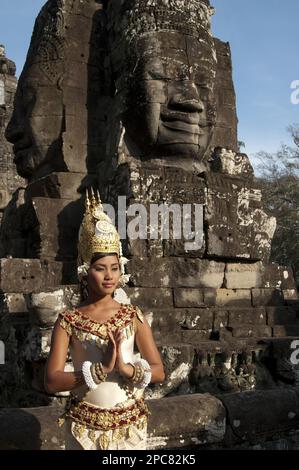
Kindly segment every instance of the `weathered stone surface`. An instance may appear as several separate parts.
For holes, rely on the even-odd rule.
[[[155,309],[153,317],[153,321],[151,326],[154,331],[166,330],[171,331],[175,329],[200,330],[207,329],[212,329],[214,318],[214,311],[211,309],[174,308],[172,309]]]
[[[268,288],[293,289],[296,287],[294,277],[291,268],[277,265],[277,264],[265,264],[261,262],[253,263],[248,264],[240,263],[227,263],[225,273],[225,286],[228,288]]]
[[[174,290],[174,305],[177,307],[190,307],[188,308],[204,307],[204,292],[202,289],[180,288],[179,288]]]
[[[69,200],[42,198],[32,198],[32,205],[38,224],[38,229],[40,240],[39,257],[43,258],[66,259],[73,259],[77,249],[78,232],[83,215],[83,206],[80,201],[76,202]]]
[[[277,306],[284,305],[284,300],[282,292],[280,289],[252,289],[252,303],[254,307],[265,306]]]
[[[43,273],[43,285],[47,288],[54,287],[62,285],[73,285],[78,282],[77,271],[77,261],[56,261],[52,259],[46,259],[41,262]]]
[[[64,441],[63,430],[57,424],[57,420],[63,412],[63,407],[41,407],[25,409],[0,409],[0,450],[63,450],[64,446]]]
[[[18,315],[23,314],[27,315],[28,313],[25,297],[24,297],[23,293],[7,293],[1,295],[0,306],[0,315],[7,314],[15,315],[16,314]]]
[[[134,160],[126,164],[119,165],[107,188],[107,181],[103,180],[100,186],[106,187],[109,198],[108,202],[118,207],[119,214],[127,221],[127,233],[131,234],[126,243],[126,254],[130,257],[138,258],[147,256],[155,259],[163,257],[202,258],[205,250],[203,223],[204,181],[199,175],[170,167],[161,167],[157,162],[143,163]],[[123,207],[123,201],[118,199],[120,194],[127,197],[128,210],[126,215],[126,200]],[[106,173],[103,169],[102,176]]]
[[[195,260],[183,258],[162,258],[153,260],[143,259],[134,259],[128,263],[128,272],[132,273],[130,279],[136,286],[147,287],[193,287],[205,288],[203,287],[220,288],[223,284],[225,263],[206,260]],[[153,277],[153,271],[155,274]]]
[[[299,300],[297,299],[285,299],[285,302],[286,306],[290,306],[291,308],[295,309],[298,314],[299,312]]]
[[[247,325],[243,324],[242,326],[238,325],[236,326],[232,324],[227,328],[232,332],[233,337],[237,338],[258,337],[271,337],[272,335],[272,328],[268,326],[264,325]]]
[[[261,274],[262,268],[262,263],[247,264],[237,263],[227,263],[225,271],[225,287],[229,289],[240,289],[257,288],[262,287],[262,278]]]
[[[217,67],[215,89],[217,112],[217,119],[212,141],[212,147],[216,148],[220,146],[237,151],[238,146],[237,129],[236,99],[232,75],[232,64],[230,47],[228,43],[223,42],[218,39],[215,39],[215,43],[217,56]]]
[[[292,289],[296,288],[296,286],[293,273],[291,268],[286,266],[280,266],[274,263],[263,266],[263,272],[262,279],[263,285],[260,287],[271,288]]]
[[[6,57],[4,45],[3,47],[2,45],[3,53],[0,57],[0,223],[3,216],[3,212],[9,202],[14,191],[20,186],[25,185],[25,181],[20,177],[17,174],[15,166],[13,162],[13,146],[7,142],[5,138],[5,130],[13,111],[13,107],[14,97],[17,86],[17,79],[15,76],[16,68],[14,63]],[[1,244],[1,233],[0,235],[0,246]]]
[[[297,289],[285,289],[281,292],[283,292],[283,297],[285,301],[298,301],[298,293]]]
[[[265,308],[261,307],[257,308],[250,308],[230,309],[228,314],[229,318],[228,323],[230,325],[240,325],[245,324],[262,325],[266,325],[267,321],[267,313]]]
[[[61,284],[67,285],[72,283],[77,282],[76,263],[72,262],[60,262],[49,260],[42,261],[38,259],[29,259],[3,258],[0,261],[0,287],[3,292],[15,294],[16,293],[26,293],[42,291],[44,285],[48,288],[52,286],[57,286]]]
[[[277,325],[294,324],[296,323],[297,315],[295,310],[290,307],[287,307],[280,306],[276,307],[266,307],[267,317],[267,324],[270,325]]]
[[[217,306],[229,308],[227,307],[251,307],[251,291],[248,289],[216,289],[216,302]]]
[[[260,190],[255,188],[245,179],[214,173],[206,175],[207,183],[207,192],[205,218],[205,222],[207,225],[207,237],[208,255],[234,259],[247,260],[261,260],[268,261],[270,254],[271,243],[276,226],[276,220],[268,216],[264,213],[261,207],[261,194]]]
[[[39,180],[33,182],[27,186],[26,191],[26,195],[31,198],[38,197],[50,198],[59,199],[68,199],[73,201],[80,198],[82,195],[82,182],[86,175],[85,173],[58,173],[56,172],[39,179]]]
[[[30,258],[30,249],[28,249],[29,242],[27,238],[26,224],[24,222],[25,194],[25,190],[21,188],[15,192],[5,210],[1,221],[0,234],[0,258],[8,257],[19,258]],[[34,244],[33,239],[31,239],[29,244]]]
[[[288,336],[295,337],[299,338],[299,324],[297,323],[298,324],[278,325],[274,325],[273,328],[273,337],[290,337]]]
[[[34,362],[46,359],[48,356],[50,351],[52,332],[53,330],[50,328],[47,329],[43,328],[43,329],[36,327],[32,327],[26,339],[26,343],[24,347],[24,355],[28,361]]]
[[[146,389],[146,397],[151,399],[164,397],[172,393],[179,394],[190,393],[189,379],[188,378],[192,367],[194,356],[194,348],[187,344],[183,344],[180,340],[178,344],[164,345],[160,347],[160,353],[163,361],[166,378],[162,385],[152,385]]]
[[[214,330],[218,330],[224,328],[228,325],[229,317],[229,310],[219,308],[215,308],[217,309],[214,309],[214,322],[213,326]]]
[[[269,439],[273,436],[298,427],[299,411],[299,406],[298,389],[291,390],[281,389],[274,390],[249,392],[238,394],[230,394],[220,398],[227,411],[228,424],[225,437],[225,442],[227,446],[231,446],[237,442],[248,441],[252,443],[259,443],[266,435]]]
[[[197,394],[193,395],[167,398],[162,400],[154,400],[149,402],[150,410],[152,414],[149,422],[148,435],[148,448],[152,449],[172,447],[177,448],[187,446],[194,446],[217,442],[221,442],[224,436],[226,425],[226,417],[225,410],[218,399],[208,394],[202,395]]]
[[[210,341],[212,333],[212,327],[208,328],[199,329],[195,331],[193,330],[183,330],[185,329],[178,330],[174,330],[172,333],[165,329],[154,333],[154,337],[158,345],[165,344],[170,345],[179,344],[198,345],[199,342],[204,341]]]
[[[63,289],[58,289],[53,291],[45,292],[32,293],[27,296],[27,303],[29,314],[30,321],[32,325],[37,325],[41,327],[46,328],[54,325],[58,315],[58,313],[64,310],[69,306],[66,301],[65,294]]]
[[[37,290],[42,289],[42,272],[40,260],[34,259],[27,260],[25,259],[0,259],[0,287],[3,292],[14,293],[19,292],[26,293]]]
[[[126,287],[124,289],[130,300],[130,303],[139,305],[141,308],[150,309],[155,307],[162,308],[166,306],[171,308],[173,305],[173,301],[172,290],[167,288],[132,288]]]
[[[214,289],[210,288],[202,289],[178,288],[174,290],[174,301],[176,307],[209,307],[214,306],[230,308],[231,307],[239,307],[248,308],[252,306],[251,299],[251,293],[250,289]]]
[[[211,159],[210,164],[212,171],[233,176],[246,176],[248,180],[253,180],[254,171],[252,166],[247,155],[238,153],[226,148],[222,146],[215,149]]]
[[[77,252],[77,240],[79,227],[83,216],[83,203],[81,200],[73,201],[70,199],[44,198],[40,197],[31,199],[26,197],[24,190],[20,190],[13,198],[6,210],[1,228],[1,249],[0,254],[2,257],[25,258],[37,258],[68,261],[71,260],[76,260]]]

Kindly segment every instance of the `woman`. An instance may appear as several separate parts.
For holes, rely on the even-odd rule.
[[[164,378],[163,366],[148,323],[137,306],[120,304],[113,297],[115,291],[124,278],[124,263],[119,236],[109,217],[103,212],[101,203],[93,197],[90,202],[87,197],[87,207],[80,233],[79,247],[80,263],[79,271],[87,296],[79,308],[61,313],[54,327],[51,348],[45,375],[45,387],[48,392],[72,391],[72,397],[69,409],[65,412],[66,449],[88,450],[105,449],[146,449],[146,434],[148,410],[143,399],[144,388],[150,383],[162,382]],[[69,345],[75,372],[64,372]],[[135,342],[143,359],[135,357],[134,351]]]

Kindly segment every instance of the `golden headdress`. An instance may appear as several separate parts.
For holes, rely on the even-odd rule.
[[[125,275],[124,265],[129,261],[123,256],[121,240],[116,228],[108,215],[104,212],[99,193],[95,194],[91,187],[91,196],[90,198],[87,190],[86,195],[85,212],[79,233],[78,252],[78,275],[80,280],[87,274],[92,258],[95,253],[116,253],[119,259],[121,270],[121,274],[120,285],[124,285],[129,279],[129,275]]]

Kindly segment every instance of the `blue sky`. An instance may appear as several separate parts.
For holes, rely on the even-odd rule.
[[[246,143],[245,151],[251,156],[259,150],[274,151],[279,147],[281,142],[291,143],[286,129],[288,125],[299,122],[299,105],[291,104],[291,83],[295,80],[299,80],[299,30],[298,26],[299,10],[299,0],[211,0],[217,11],[213,19],[213,33],[222,40],[230,42],[233,56],[234,76],[237,97],[239,124],[239,139]],[[1,21],[0,42],[6,46],[7,56],[17,63],[17,74],[21,71],[29,44],[35,18],[45,0],[1,0]]]

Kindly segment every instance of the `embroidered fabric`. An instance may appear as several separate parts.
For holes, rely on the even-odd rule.
[[[106,431],[93,430],[76,422],[69,419],[66,419],[64,426],[66,439],[65,442],[65,449],[68,450],[146,450],[147,426],[142,427],[134,425],[115,431],[110,430]]]
[[[99,384],[94,390],[90,390],[86,385],[80,386],[74,391],[71,406],[65,415],[66,442],[72,442],[74,446],[78,445],[87,450],[98,449],[135,448],[140,449],[145,447],[148,410],[143,400],[144,389],[139,389],[121,377],[117,371],[112,371],[108,376],[106,381]],[[135,362],[138,356],[134,354],[134,343],[137,321],[143,321],[142,311],[137,306],[121,304],[120,311],[105,323],[100,323],[93,320],[84,315],[78,310],[63,312],[59,318],[60,325],[64,328],[71,337],[70,346],[70,352],[75,370],[80,370],[84,361],[101,362],[109,342],[108,329],[122,328],[124,333],[124,339],[121,346],[124,362]],[[99,428],[98,423],[102,423]]]

